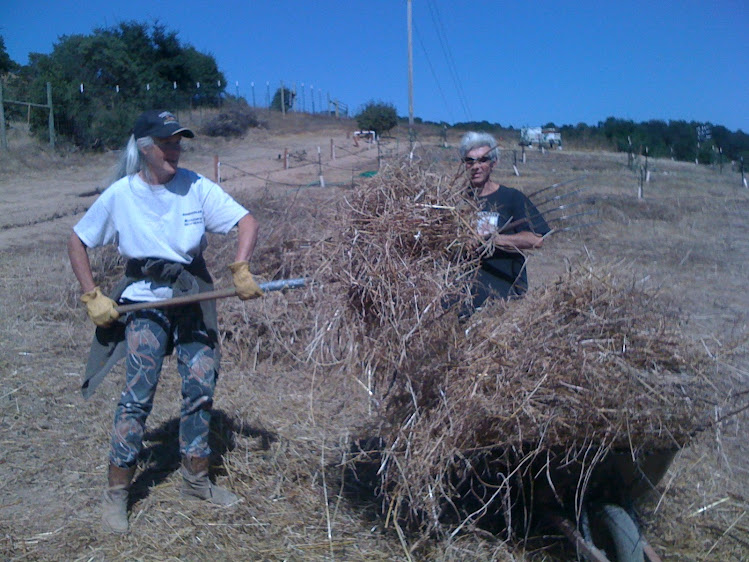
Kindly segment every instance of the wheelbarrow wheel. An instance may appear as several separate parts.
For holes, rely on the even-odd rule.
[[[601,514],[601,518],[614,544],[616,553],[616,558],[618,562],[643,562],[644,558],[643,542],[637,525],[623,508],[614,504],[606,504],[602,507]]]

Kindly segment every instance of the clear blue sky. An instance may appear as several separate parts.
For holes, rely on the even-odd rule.
[[[493,1],[413,0],[414,116],[428,120],[449,122],[483,120],[512,126],[585,123],[594,124],[610,116],[638,121],[682,119],[723,125],[749,133],[749,4],[746,0],[632,0],[626,3],[601,0],[506,2]],[[4,0],[0,9],[0,31],[12,60],[26,65],[29,52],[49,53],[61,35],[83,34],[124,21],[158,22],[179,33],[180,40],[214,56],[230,85],[228,90],[252,100],[252,81],[258,106],[265,102],[267,81],[274,92],[281,81],[300,90],[304,82],[306,108],[310,110],[312,90],[319,110],[320,91],[349,105],[353,113],[371,99],[394,103],[399,115],[408,116],[407,0],[289,0],[281,3],[261,0],[187,1],[131,0]]]

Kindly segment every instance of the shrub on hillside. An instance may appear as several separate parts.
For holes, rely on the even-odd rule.
[[[212,119],[205,123],[201,129],[202,133],[208,136],[215,137],[240,137],[244,135],[250,127],[259,127],[259,122],[256,113],[249,106],[237,104],[223,110]]]

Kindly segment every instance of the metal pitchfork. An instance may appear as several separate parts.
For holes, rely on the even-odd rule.
[[[598,216],[597,210],[586,210],[579,212],[570,213],[569,209],[583,205],[595,205],[595,199],[591,197],[568,201],[572,196],[577,196],[589,188],[585,186],[565,192],[562,187],[584,180],[586,176],[579,176],[566,181],[558,182],[530,193],[527,196],[535,208],[535,212],[530,212],[528,218],[523,220],[530,223],[535,219],[541,217],[545,218],[547,224],[557,223],[561,226],[553,227],[547,236],[562,232],[591,227],[600,223],[602,221],[594,221],[570,224],[569,221],[582,217]],[[545,194],[544,198],[538,201],[540,194]]]

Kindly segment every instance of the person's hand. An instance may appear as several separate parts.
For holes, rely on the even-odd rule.
[[[239,261],[233,263],[228,266],[232,273],[233,277],[233,282],[237,292],[237,296],[242,300],[260,297],[264,294],[262,290],[254,279],[249,269],[249,265],[247,261]]]
[[[100,287],[96,287],[92,290],[81,295],[81,300],[86,306],[88,315],[95,324],[100,327],[108,327],[120,316],[116,309],[116,304],[113,300],[102,294]]]

